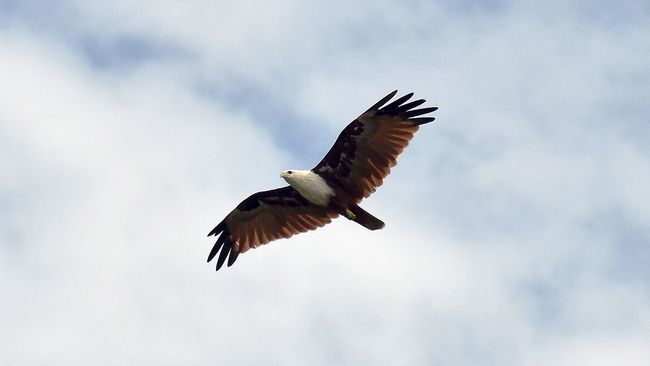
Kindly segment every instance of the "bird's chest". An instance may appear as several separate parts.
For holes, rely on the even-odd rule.
[[[297,179],[289,184],[306,199],[314,204],[322,206],[327,206],[331,197],[335,195],[334,191],[330,187],[323,178],[316,174],[315,174]]]

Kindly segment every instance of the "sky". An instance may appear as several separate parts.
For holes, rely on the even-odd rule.
[[[1,365],[182,365],[650,365],[650,102],[650,5],[645,1],[452,1],[364,2],[258,1],[24,1],[0,0],[0,355]],[[234,266],[217,271],[205,261],[214,241],[205,235],[244,198],[254,192],[283,186],[281,170],[311,168],[321,159],[345,125],[393,89],[427,99],[427,106],[438,106],[436,121],[421,128],[382,187],[361,206],[387,223],[385,229],[372,232],[342,218],[318,230],[266,245],[240,256]]]

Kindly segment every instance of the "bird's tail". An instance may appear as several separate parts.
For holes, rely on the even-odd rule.
[[[385,226],[384,222],[374,216],[361,208],[357,205],[353,205],[355,206],[350,207],[348,214],[352,212],[352,215],[344,215],[349,219],[354,221],[367,228],[371,230],[376,230],[381,229]]]

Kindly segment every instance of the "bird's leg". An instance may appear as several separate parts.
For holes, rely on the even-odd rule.
[[[347,207],[348,205],[342,202],[337,199],[332,199],[329,204],[331,208],[332,208],[338,213],[350,220],[355,220],[356,218],[356,214],[355,214]]]
[[[351,210],[346,208],[344,214],[344,216],[350,220],[355,220],[356,216]]]

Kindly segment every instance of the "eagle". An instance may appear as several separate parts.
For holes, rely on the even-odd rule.
[[[229,268],[241,254],[277,239],[286,238],[324,226],[340,215],[371,230],[384,228],[385,223],[357,205],[374,192],[396,164],[397,157],[407,146],[421,125],[434,121],[435,117],[423,116],[438,109],[436,107],[416,108],[426,102],[423,98],[409,102],[414,93],[409,93],[387,104],[396,94],[396,89],[380,100],[345,127],[323,159],[312,170],[299,170],[295,169],[283,171],[280,175],[289,185],[281,188],[254,193],[236,206],[207,236],[219,236],[208,256],[208,263],[220,252],[216,267],[217,272],[226,261]]]

